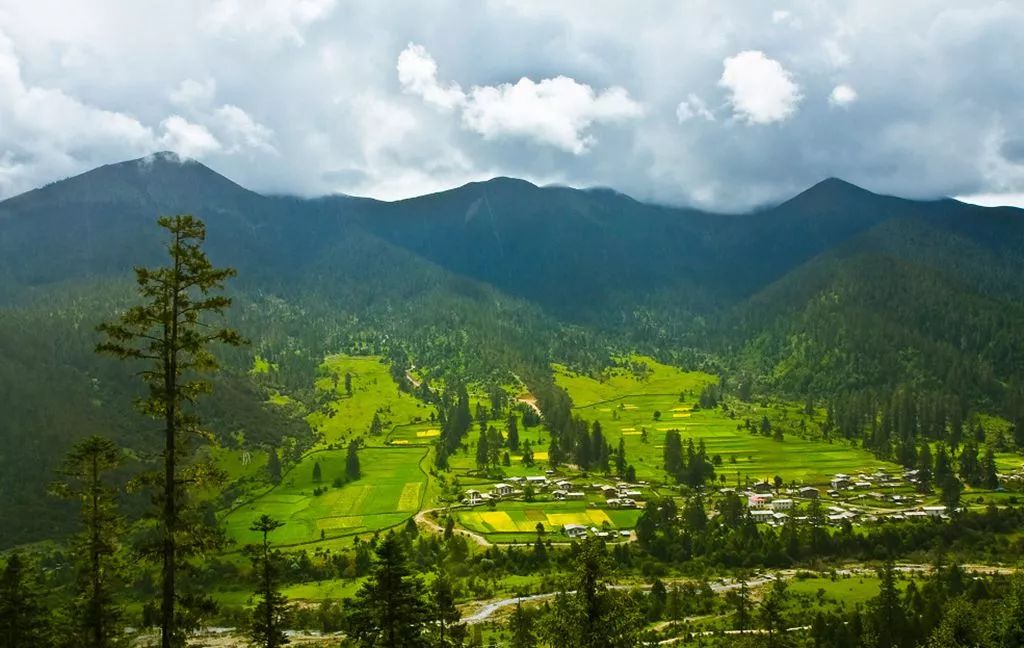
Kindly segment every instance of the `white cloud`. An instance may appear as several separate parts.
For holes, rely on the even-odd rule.
[[[208,78],[202,81],[197,81],[190,78],[184,80],[173,90],[169,94],[169,99],[174,104],[187,107],[208,105],[212,102],[216,93],[216,81],[212,78]]]
[[[766,124],[786,120],[794,114],[802,97],[799,86],[793,81],[790,73],[777,61],[769,58],[762,51],[748,50],[727,58],[723,62],[724,69],[718,84],[729,91],[731,104],[737,118],[752,124]]]
[[[851,61],[851,57],[843,47],[835,39],[829,39],[824,42],[824,47],[826,56],[833,67],[840,68],[848,66]]]
[[[789,19],[791,15],[788,10],[774,10],[771,15],[771,19],[774,24],[779,24],[785,22]]]
[[[235,0],[217,0],[209,8],[205,17],[205,26],[209,32],[231,39],[245,37],[255,44],[276,46],[286,41],[299,46],[305,43],[304,31],[310,25],[327,17],[333,9],[336,0],[253,0],[249,1]]]
[[[830,105],[841,107],[846,107],[856,101],[858,97],[857,91],[847,84],[839,84],[833,88],[828,99]]]
[[[420,96],[423,100],[449,112],[464,102],[466,98],[458,84],[452,83],[445,86],[440,84],[437,79],[437,64],[423,46],[411,43],[399,55],[397,66],[399,80],[405,92]]]
[[[221,144],[205,126],[193,123],[178,115],[172,115],[161,122],[161,128],[164,132],[159,141],[160,147],[174,152],[183,157],[200,158],[208,154],[221,150]]]
[[[587,152],[596,142],[596,137],[588,131],[597,123],[611,123],[638,118],[643,112],[641,105],[632,99],[625,89],[615,85],[598,93],[590,86],[563,75],[537,81],[524,77],[515,83],[505,83],[494,86],[474,86],[465,94],[458,84],[442,85],[437,81],[437,64],[423,47],[411,43],[399,56],[398,67],[399,79],[405,91],[422,97],[425,101],[446,111],[460,108],[463,126],[489,140],[507,137],[529,139],[579,155]]]
[[[1011,207],[1024,208],[1024,193],[983,193],[954,196],[957,201],[988,207],[994,207],[1007,206]]]
[[[705,102],[698,96],[693,93],[689,93],[687,97],[676,106],[676,115],[677,121],[681,124],[694,118],[699,117],[709,121],[714,121],[716,116],[709,110]]]
[[[214,118],[224,139],[231,143],[225,150],[230,153],[237,152],[243,149],[258,149],[269,152],[276,152],[272,143],[273,133],[270,129],[256,121],[245,111],[237,106],[226,104],[215,110]]]

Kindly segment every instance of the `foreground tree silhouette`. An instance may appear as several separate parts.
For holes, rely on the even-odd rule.
[[[7,648],[37,648],[52,644],[48,641],[49,629],[44,608],[40,602],[40,593],[36,584],[20,555],[15,553],[10,556],[0,576],[0,646]]]
[[[112,440],[92,435],[76,444],[66,457],[59,472],[61,479],[52,488],[56,495],[81,501],[82,532],[71,540],[71,549],[76,561],[76,597],[72,604],[70,632],[76,637],[75,644],[89,648],[107,648],[123,644],[122,610],[115,600],[114,592],[120,579],[119,553],[124,523],[117,506],[117,491],[109,482],[109,475],[123,463],[123,453]]]
[[[283,632],[288,613],[287,598],[279,591],[279,552],[270,550],[269,534],[285,524],[265,514],[253,522],[249,529],[262,534],[262,545],[246,547],[252,561],[259,575],[259,585],[256,594],[259,600],[253,611],[249,635],[254,645],[264,648],[277,648],[291,642]]]
[[[603,542],[596,538],[589,538],[580,544],[575,562],[575,592],[558,594],[552,612],[552,616],[544,626],[549,645],[564,648],[632,648],[639,645],[639,635],[643,626],[643,620],[636,605],[624,595],[609,588],[606,578],[609,568],[609,559]]]
[[[402,539],[392,531],[387,536],[379,542],[376,552],[376,561],[367,580],[353,599],[347,621],[348,635],[360,646],[366,648],[424,648],[430,644],[423,635],[430,618],[430,609],[424,599],[422,582],[411,573]]]
[[[188,487],[209,477],[210,473],[189,460],[196,439],[208,439],[200,429],[200,421],[191,409],[199,396],[211,391],[211,384],[198,376],[216,370],[219,365],[209,349],[216,342],[237,346],[244,342],[236,331],[205,321],[205,317],[222,315],[232,302],[228,297],[216,293],[223,289],[225,281],[236,274],[233,269],[213,267],[201,248],[206,235],[204,223],[189,214],[159,218],[158,222],[171,236],[167,247],[171,265],[154,269],[136,268],[135,273],[142,304],[128,308],[116,322],[101,324],[98,329],[107,337],[96,349],[125,360],[144,361],[148,366],[139,373],[148,387],[148,396],[138,404],[144,415],[163,420],[163,472],[158,478],[145,480],[157,490],[153,500],[159,511],[157,515],[161,566],[161,593],[160,616],[162,648],[182,646],[185,640],[176,606],[176,577],[180,566],[179,545],[186,543],[192,551],[201,551],[209,540],[193,529],[183,529]]]

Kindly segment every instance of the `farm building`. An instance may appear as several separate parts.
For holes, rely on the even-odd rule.
[[[571,538],[583,538],[587,536],[588,532],[587,528],[585,526],[576,524],[570,524],[563,526],[562,530],[565,535]]]
[[[606,498],[613,498],[618,497],[619,493],[618,489],[612,486],[604,486],[600,489]]]
[[[769,494],[751,494],[748,498],[748,506],[753,507],[759,507],[768,504],[773,500],[773,496]]]
[[[482,493],[477,490],[470,489],[465,492],[464,502],[470,505],[474,505],[478,504],[482,502]]]
[[[555,486],[558,488],[567,491],[571,490],[572,486],[572,482],[565,480],[560,480],[555,483]]]
[[[783,499],[777,499],[771,502],[771,506],[772,510],[777,511],[781,511],[788,510],[792,509],[794,505],[794,501],[791,499],[781,498]]]
[[[552,497],[556,500],[562,501],[566,499],[567,491],[558,489],[551,493]]]
[[[762,481],[754,484],[751,488],[753,492],[761,494],[765,494],[770,493],[773,489],[773,485],[766,481]]]
[[[820,495],[819,489],[811,486],[806,486],[799,489],[798,493],[801,498],[810,499],[818,499]]]
[[[502,497],[508,496],[513,493],[513,488],[511,485],[503,483],[496,483],[492,489],[495,495]]]
[[[566,500],[573,500],[580,501],[585,499],[585,493],[578,491],[571,491],[566,493]]]
[[[773,511],[765,509],[761,509],[757,510],[751,510],[749,513],[752,519],[757,523],[763,523],[773,519],[774,513]]]
[[[933,517],[940,517],[945,514],[947,509],[946,506],[940,505],[933,506],[924,506],[922,509],[928,516]]]
[[[544,476],[526,476],[526,482],[536,487],[545,487],[548,482],[547,478]]]

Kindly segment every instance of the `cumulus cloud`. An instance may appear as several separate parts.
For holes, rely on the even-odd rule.
[[[799,86],[793,81],[792,76],[778,61],[768,58],[762,51],[748,50],[727,58],[723,62],[724,69],[718,84],[728,91],[731,105],[737,118],[751,124],[766,124],[783,121],[794,115],[802,98]]]
[[[715,117],[701,98],[693,93],[689,93],[687,97],[677,105],[675,113],[678,122],[681,124],[694,118],[699,117],[709,121],[714,121]]]
[[[851,86],[844,84],[839,84],[833,88],[828,99],[830,105],[845,108],[857,100],[858,96],[857,92]]]
[[[110,0],[0,2],[0,198],[103,164],[170,147],[190,153],[253,190],[313,195],[339,191],[395,199],[495,175],[519,176],[537,182],[611,186],[638,198],[734,211],[786,198],[830,174],[878,191],[918,197],[1024,192],[1024,152],[1015,133],[1024,132],[1024,78],[1018,73],[1024,3],[982,0],[935,8],[927,3],[899,3],[880,22],[875,2],[751,4],[740,0],[696,4],[657,0],[643,13],[622,3],[460,2],[407,3],[399,10],[374,2],[342,3],[331,0],[189,0],[144,4]],[[852,119],[829,96],[839,83],[862,94],[846,108],[872,105]]]
[[[564,75],[537,81],[524,77],[513,83],[504,83],[493,86],[473,86],[467,94],[455,83],[443,85],[438,82],[436,62],[423,47],[411,43],[399,56],[398,67],[399,79],[405,91],[420,96],[425,101],[447,111],[460,107],[463,126],[487,139],[525,138],[579,155],[587,152],[596,142],[596,137],[588,131],[594,124],[619,122],[641,117],[643,108],[622,87],[614,86],[596,93],[591,86]]]
[[[447,111],[454,109],[465,102],[466,97],[459,85],[455,83],[443,85],[437,80],[437,64],[423,46],[411,43],[399,55],[397,66],[399,80],[405,92],[419,96],[425,101]]]
[[[171,115],[162,121],[160,126],[164,133],[159,140],[160,147],[174,152],[184,157],[201,158],[206,155],[221,149],[221,144],[205,126],[193,123],[178,115]]]

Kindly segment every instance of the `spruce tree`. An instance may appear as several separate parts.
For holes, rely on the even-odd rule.
[[[506,425],[506,438],[509,448],[513,451],[518,451],[520,442],[519,437],[517,418],[516,418],[515,414],[509,414]]]
[[[358,455],[359,443],[355,440],[351,440],[348,446],[346,460],[346,476],[350,482],[361,478],[361,469]]]
[[[49,630],[44,608],[40,602],[40,591],[26,564],[18,553],[10,555],[0,577],[0,646],[7,648],[39,648],[50,645],[48,638]]]
[[[271,483],[276,484],[280,484],[282,477],[282,470],[280,461],[276,447],[271,447],[268,453],[268,461],[267,465],[268,477]]]
[[[433,621],[431,632],[434,636],[433,647],[438,648],[445,648],[463,646],[467,632],[465,624],[461,623],[461,615],[455,604],[455,594],[450,580],[442,569],[437,574],[429,589]]]
[[[252,612],[248,635],[251,641],[260,648],[278,648],[291,642],[283,631],[289,613],[287,599],[279,590],[279,552],[271,550],[269,534],[285,524],[265,514],[254,521],[249,530],[261,534],[262,540],[260,545],[251,545],[246,548],[258,578],[259,585],[255,593],[257,603]]]
[[[319,484],[322,480],[322,472],[321,467],[318,461],[315,461],[312,473],[312,479],[313,483]]]
[[[71,622],[70,632],[76,638],[75,643],[86,648],[108,648],[123,644],[122,627],[123,611],[115,599],[115,591],[121,576],[119,557],[124,521],[118,510],[117,490],[110,482],[110,474],[123,463],[123,453],[111,440],[98,436],[91,436],[76,444],[64,460],[59,472],[60,478],[52,490],[59,496],[79,501],[82,529],[71,541],[71,549],[76,563],[75,596],[69,617]]]
[[[510,642],[510,648],[534,648],[538,645],[538,641],[534,626],[533,618],[522,606],[520,601],[517,601],[516,606],[509,620]]]
[[[101,324],[98,330],[107,338],[97,346],[97,351],[147,366],[140,374],[148,388],[148,396],[139,404],[143,414],[162,421],[162,470],[144,480],[156,489],[154,500],[160,510],[153,512],[158,524],[161,591],[160,619],[162,648],[178,648],[185,639],[176,601],[192,599],[180,594],[177,579],[185,553],[207,549],[216,536],[185,527],[190,519],[188,491],[215,474],[207,465],[193,460],[193,441],[207,438],[193,407],[198,397],[212,390],[210,383],[200,378],[200,374],[215,372],[219,364],[209,348],[215,343],[237,346],[244,342],[237,332],[216,322],[232,302],[220,293],[228,279],[236,274],[232,268],[214,268],[201,248],[207,234],[203,222],[191,215],[161,217],[157,223],[169,233],[170,266],[151,269],[139,267],[134,270],[142,303],[126,310],[116,322]],[[182,547],[182,539],[187,537],[188,547]]]
[[[378,543],[375,562],[368,578],[352,600],[347,618],[348,636],[363,648],[425,648],[430,645],[424,635],[431,616],[429,606],[424,600],[422,583],[411,573],[403,542],[396,534],[390,532]]]

